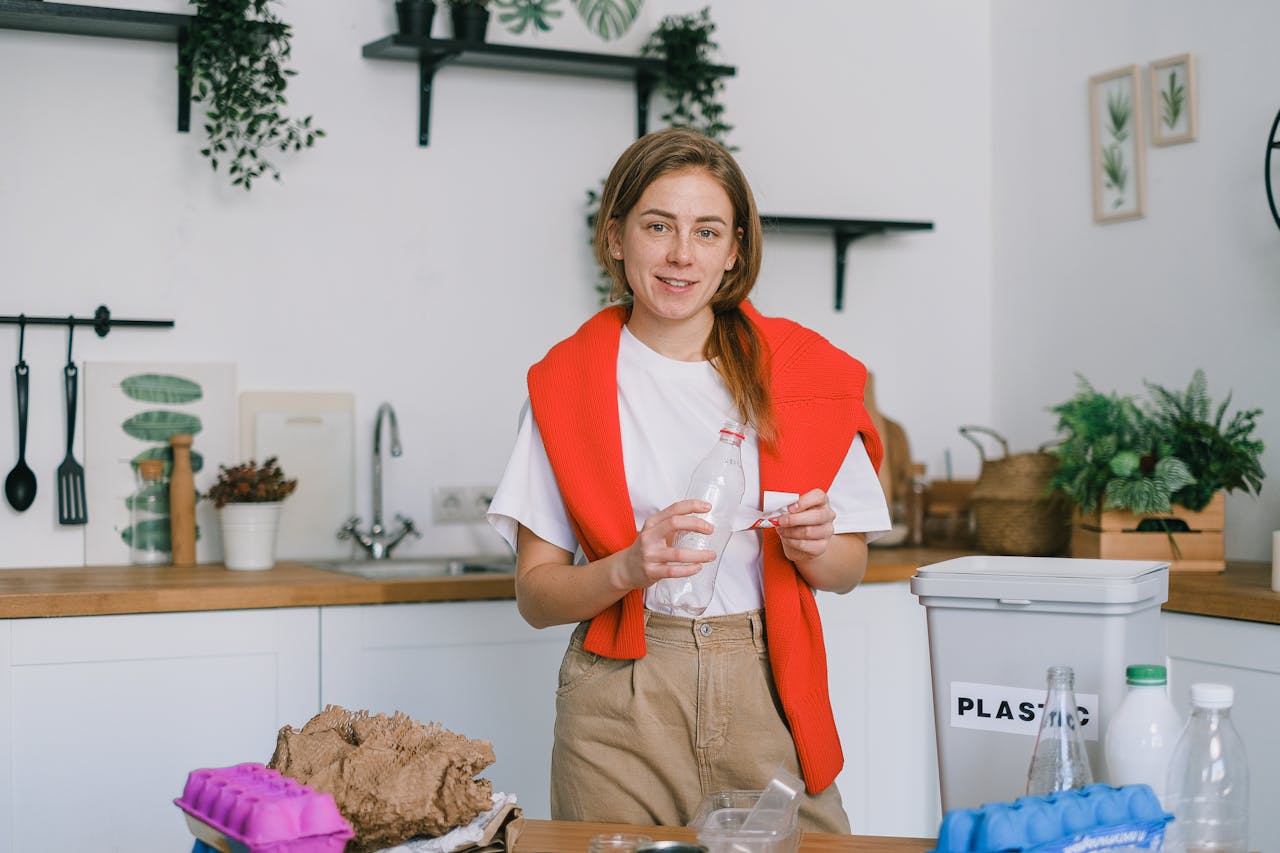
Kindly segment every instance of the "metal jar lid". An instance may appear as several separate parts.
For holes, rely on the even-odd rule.
[[[636,853],[709,853],[705,846],[692,842],[668,840],[645,843],[636,849]]]

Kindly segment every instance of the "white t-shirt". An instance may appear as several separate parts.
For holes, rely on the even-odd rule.
[[[620,336],[617,373],[618,399],[624,467],[638,532],[647,518],[685,496],[689,475],[718,439],[723,421],[738,418],[730,393],[710,362],[686,362],[669,359],[643,344],[624,326]],[[519,524],[549,543],[582,556],[534,418],[526,404],[513,451],[487,515],[490,522],[514,550]],[[890,529],[889,515],[880,484],[860,436],[855,439],[828,492],[836,533],[864,532],[870,540]],[[763,606],[760,531],[738,530],[732,536],[719,565],[714,596],[705,616],[743,612]],[[760,511],[758,439],[750,432],[741,446],[745,478],[744,503]],[[789,503],[784,497],[775,507]]]

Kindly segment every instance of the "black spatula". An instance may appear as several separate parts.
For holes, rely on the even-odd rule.
[[[77,398],[78,371],[74,363],[69,361],[64,369],[67,418],[67,436],[66,455],[57,470],[58,487],[59,523],[65,525],[86,524],[87,514],[83,467],[73,458],[73,446]]]

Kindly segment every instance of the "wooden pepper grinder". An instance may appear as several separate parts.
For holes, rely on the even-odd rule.
[[[173,461],[170,485],[170,509],[172,564],[176,567],[192,567],[196,564],[195,547],[196,538],[195,517],[195,501],[196,493],[190,455],[192,434],[175,434],[169,438],[173,453]]]

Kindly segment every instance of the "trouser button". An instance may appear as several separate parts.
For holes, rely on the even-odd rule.
[[[702,637],[707,637],[711,635],[713,628],[710,624],[706,623],[701,623],[698,629]]]

